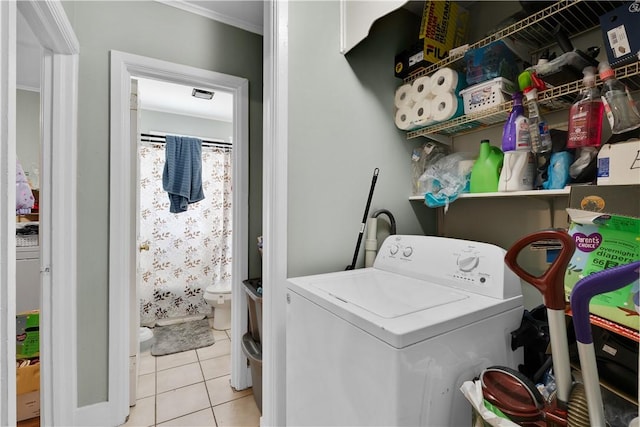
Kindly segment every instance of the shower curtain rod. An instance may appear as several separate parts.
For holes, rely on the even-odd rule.
[[[144,133],[140,133],[141,141],[146,142],[165,143],[166,139],[165,135],[150,134]],[[232,148],[233,144],[228,142],[220,141],[202,140],[203,146],[209,146],[227,148]]]

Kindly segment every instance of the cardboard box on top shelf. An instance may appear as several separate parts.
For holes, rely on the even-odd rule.
[[[40,364],[36,363],[16,368],[16,386],[17,420],[20,421],[40,416]]]
[[[450,50],[466,43],[469,15],[468,11],[453,1],[447,0],[445,1],[425,1],[421,25],[417,40],[413,45],[399,53],[395,57],[394,77],[403,79],[444,58],[448,55]]]
[[[636,1],[630,1],[615,9],[600,16],[600,21],[604,45],[608,61],[613,68],[637,61],[640,53],[640,26],[637,25],[640,18],[640,2]]]
[[[419,38],[424,40],[424,60],[432,63],[436,63],[446,57],[451,49],[460,46],[466,42],[467,36],[467,29],[469,18],[469,12],[457,3],[449,0],[443,1],[426,1],[424,7],[422,20]]]
[[[16,315],[16,359],[27,359],[37,357],[39,356],[39,310],[34,310],[32,311],[23,312]]]
[[[606,144],[601,147],[598,153],[597,163],[598,167],[597,182],[598,186],[606,185],[640,184],[640,139],[630,141],[620,142],[613,144]]]
[[[640,217],[640,185],[614,185],[606,186],[584,185],[572,185],[571,189],[569,203],[569,208],[602,213],[613,214],[635,217]]]

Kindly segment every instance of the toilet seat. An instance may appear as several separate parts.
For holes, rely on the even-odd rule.
[[[231,285],[230,281],[225,283],[220,283],[212,285],[207,286],[205,292],[214,294],[221,293],[231,293],[232,291]]]
[[[226,301],[230,300],[232,295],[230,283],[221,283],[214,285],[209,285],[206,289],[204,295],[204,299],[208,302],[214,302],[221,305]]]
[[[225,284],[210,285],[205,289],[204,296],[204,300],[211,305],[214,310],[213,324],[213,328],[219,330],[225,330],[230,329],[231,309],[231,302],[232,294],[230,282]]]

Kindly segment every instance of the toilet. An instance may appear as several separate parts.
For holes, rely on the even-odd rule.
[[[220,330],[227,330],[231,328],[231,298],[232,294],[231,287],[231,283],[221,283],[208,286],[205,291],[204,296],[205,301],[214,309],[213,329]]]
[[[150,328],[146,327],[139,327],[139,335],[140,351],[141,353],[150,350],[154,342],[154,336],[153,332]]]

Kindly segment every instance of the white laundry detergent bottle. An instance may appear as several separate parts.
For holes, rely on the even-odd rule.
[[[533,155],[530,151],[508,151],[504,153],[503,164],[498,183],[498,191],[517,191],[532,190],[534,186],[535,167],[535,163]]]

